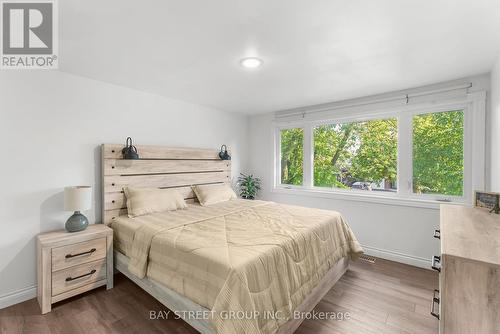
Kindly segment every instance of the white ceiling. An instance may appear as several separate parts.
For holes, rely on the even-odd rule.
[[[261,113],[408,88],[488,72],[500,52],[500,0],[305,0],[301,1],[289,0],[140,0],[65,0],[59,1],[61,26],[60,65],[61,70],[80,75],[232,112]],[[245,56],[259,56],[265,63],[259,70],[244,70],[238,63]]]

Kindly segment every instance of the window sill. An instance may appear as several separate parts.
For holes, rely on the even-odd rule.
[[[410,207],[425,208],[438,210],[441,204],[458,205],[469,205],[463,201],[442,201],[434,199],[404,198],[388,195],[377,195],[372,193],[366,194],[355,191],[350,192],[344,191],[326,190],[315,188],[311,188],[293,187],[289,188],[281,187],[274,187],[271,191],[272,193],[320,198],[363,202]]]

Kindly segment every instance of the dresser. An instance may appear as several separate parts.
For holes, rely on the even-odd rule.
[[[91,224],[86,230],[72,233],[61,230],[37,235],[37,298],[43,314],[50,312],[52,304],[65,299],[104,285],[109,289],[113,287],[113,230],[103,224]]]
[[[487,209],[450,205],[441,205],[440,212],[440,229],[435,231],[435,237],[440,239],[441,254],[433,257],[432,262],[432,267],[439,272],[439,290],[435,290],[431,308],[431,314],[440,319],[440,333],[451,333],[455,334],[466,333],[500,333],[500,215],[489,213]]]

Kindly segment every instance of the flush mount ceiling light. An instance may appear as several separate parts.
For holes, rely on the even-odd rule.
[[[241,66],[246,67],[244,68],[254,69],[260,67],[263,63],[264,62],[260,59],[255,57],[246,57],[248,58],[243,58],[240,62]]]

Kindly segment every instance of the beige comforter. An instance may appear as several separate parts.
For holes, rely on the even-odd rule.
[[[127,254],[130,258],[129,270],[140,278],[146,276],[161,283],[212,311],[209,321],[217,333],[272,333],[290,318],[294,309],[300,304],[326,273],[342,257],[356,258],[362,250],[351,230],[340,214],[336,212],[258,201],[234,200],[206,207],[192,205],[188,209],[148,215],[132,219],[120,218],[113,225],[123,235],[133,235],[133,243],[127,247]],[[245,311],[245,316],[240,312],[232,315],[227,311]],[[275,319],[267,312],[275,312]]]

